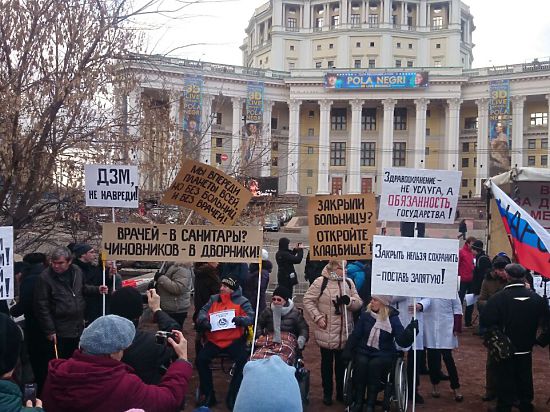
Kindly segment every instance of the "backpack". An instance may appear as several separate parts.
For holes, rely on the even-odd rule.
[[[323,293],[327,286],[328,282],[329,279],[327,277],[323,277],[323,279],[320,292],[319,295],[319,299],[323,294]],[[346,281],[349,289],[351,290],[352,286],[351,282],[353,282],[348,278],[346,278]]]

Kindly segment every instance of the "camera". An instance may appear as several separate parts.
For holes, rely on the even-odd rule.
[[[142,303],[144,304],[148,304],[148,294],[146,293],[142,293],[141,295],[142,299]]]
[[[177,335],[174,333],[166,331],[158,331],[155,335],[155,339],[157,344],[166,345],[168,344],[168,338],[172,338],[173,340],[177,342]]]

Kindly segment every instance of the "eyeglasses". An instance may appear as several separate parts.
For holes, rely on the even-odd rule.
[[[281,303],[284,302],[284,299],[279,297],[272,297],[272,302],[277,302]]]

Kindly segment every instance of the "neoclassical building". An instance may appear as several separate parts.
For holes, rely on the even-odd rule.
[[[490,176],[492,124],[502,116],[493,117],[494,84],[507,84],[506,113],[501,117],[507,126],[509,149],[508,165],[548,167],[549,148],[550,60],[494,67],[472,68],[473,33],[475,28],[468,6],[458,0],[437,1],[431,0],[348,0],[332,1],[308,0],[271,0],[255,11],[246,30],[246,37],[242,46],[243,67],[154,56],[139,56],[127,67],[139,76],[139,87],[122,101],[123,110],[139,113],[138,123],[126,130],[135,137],[133,151],[143,163],[166,164],[142,182],[147,190],[163,190],[173,177],[186,135],[183,129],[186,124],[186,78],[201,78],[201,111],[202,137],[198,153],[200,160],[231,172],[238,170],[243,145],[251,138],[245,133],[246,101],[252,84],[261,84],[263,105],[257,175],[278,177],[280,194],[301,195],[378,192],[381,171],[388,166],[456,170],[462,170],[462,196],[480,196],[483,180]],[[350,82],[332,88],[328,82],[331,75]],[[164,111],[163,127],[150,115],[151,111]],[[423,74],[428,81],[414,85],[414,78]]]

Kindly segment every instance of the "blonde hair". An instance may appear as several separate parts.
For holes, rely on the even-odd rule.
[[[387,320],[389,317],[390,308],[386,305],[381,302],[380,301],[381,305],[380,308],[377,314],[382,321]],[[371,307],[371,303],[369,303],[366,308],[367,312],[369,312],[374,313]]]

